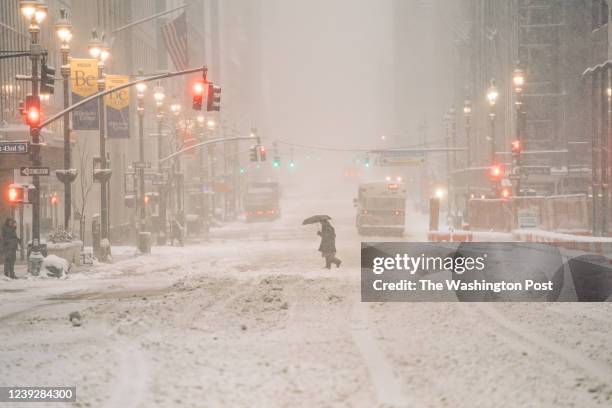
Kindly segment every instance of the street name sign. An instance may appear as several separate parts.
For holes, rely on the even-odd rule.
[[[0,154],[23,154],[28,153],[28,147],[29,143],[26,141],[5,141],[0,143]]]
[[[50,168],[48,167],[21,167],[20,170],[20,174],[23,176],[49,176],[50,174]]]
[[[134,162],[133,165],[134,168],[151,168],[151,162]]]
[[[421,164],[424,162],[424,152],[420,151],[411,151],[401,150],[395,151],[389,150],[391,151],[381,151],[380,156],[379,164],[382,166],[403,166]]]

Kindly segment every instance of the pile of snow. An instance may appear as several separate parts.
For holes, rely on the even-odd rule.
[[[49,255],[45,257],[42,263],[39,277],[65,278],[69,270],[70,266],[68,261],[55,255]]]

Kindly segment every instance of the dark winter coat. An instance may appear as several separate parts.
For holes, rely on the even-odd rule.
[[[335,230],[332,225],[328,222],[321,222],[322,230],[318,233],[321,237],[321,242],[318,250],[324,254],[327,253],[336,253],[335,240],[336,237]]]
[[[16,256],[16,252],[18,247],[19,241],[16,231],[16,226],[10,225],[10,220],[7,220],[2,227],[2,251],[5,257],[12,257]]]

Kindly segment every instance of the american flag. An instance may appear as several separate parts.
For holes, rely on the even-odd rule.
[[[188,68],[188,57],[187,34],[187,25],[185,12],[179,15],[179,16],[162,26],[161,29],[166,48],[177,70],[183,70]]]

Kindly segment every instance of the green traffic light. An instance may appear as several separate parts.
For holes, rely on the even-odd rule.
[[[295,167],[295,164],[292,160],[289,164],[290,167],[293,168]]]
[[[244,174],[246,170],[244,168],[240,168],[240,174]]]

